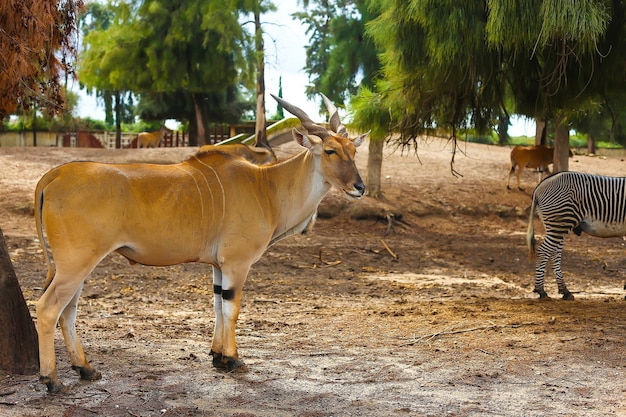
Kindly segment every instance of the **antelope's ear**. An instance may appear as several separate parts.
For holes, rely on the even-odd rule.
[[[359,147],[362,143],[364,143],[368,136],[371,131],[371,130],[366,133],[360,135],[356,138],[354,139],[353,143],[355,147]]]
[[[319,147],[321,145],[322,141],[315,136],[302,133],[295,128],[293,128],[292,133],[296,141],[302,146],[312,151],[315,147]]]

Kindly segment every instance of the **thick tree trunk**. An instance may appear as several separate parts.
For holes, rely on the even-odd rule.
[[[547,122],[543,120],[536,118],[535,117],[536,125],[535,145],[546,145],[547,135],[546,136],[547,130]]]
[[[587,148],[588,155],[591,155],[596,153],[596,146],[595,139],[592,135],[588,135]]]
[[[10,373],[31,375],[37,373],[39,369],[37,333],[12,265],[2,230],[0,230],[0,355],[0,369]]]
[[[383,156],[384,139],[374,139],[370,137],[369,142],[369,147],[366,189],[368,195],[374,198],[379,198],[382,196],[381,185],[381,176]]]
[[[569,128],[565,119],[562,115],[558,115],[555,119],[556,130],[555,133],[555,142],[553,170],[555,172],[568,171],[569,166]]]

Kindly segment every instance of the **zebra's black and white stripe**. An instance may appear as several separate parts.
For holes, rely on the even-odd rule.
[[[542,181],[533,192],[527,236],[527,241],[532,259],[535,255],[534,214],[536,209],[545,227],[545,238],[537,250],[535,291],[543,298],[547,297],[544,287],[544,279],[548,261],[551,262],[557,280],[559,293],[563,294],[563,299],[574,299],[564,282],[561,267],[561,260],[564,237],[571,229],[579,236],[582,232],[599,237],[614,237],[626,235],[626,177],[612,177],[573,172],[560,172]]]

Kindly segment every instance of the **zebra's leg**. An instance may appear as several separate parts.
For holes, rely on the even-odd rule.
[[[544,283],[547,265],[549,260],[553,259],[555,253],[560,252],[560,248],[562,248],[563,236],[546,231],[546,235],[543,241],[537,250],[536,267],[535,271],[536,275],[534,292],[539,294],[540,299],[549,299],[549,297],[545,291],[544,287]],[[560,264],[559,266],[559,272],[560,270]]]
[[[557,243],[556,251],[552,254],[551,261],[557,282],[558,286],[558,292],[563,295],[563,300],[574,300],[574,296],[572,294],[567,288],[564,282],[563,275],[561,268],[561,263],[563,243],[562,237]]]
[[[549,298],[544,288],[544,283],[546,268],[550,255],[549,250],[549,245],[547,245],[547,241],[544,239],[537,251],[536,265],[535,270],[535,285],[534,292],[539,294],[540,299],[547,299]]]

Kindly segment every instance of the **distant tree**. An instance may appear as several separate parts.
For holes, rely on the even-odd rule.
[[[276,118],[280,120],[284,119],[284,110],[282,106],[278,103],[276,108],[276,112],[275,117]],[[278,95],[276,95],[280,98],[283,98],[282,81],[282,76],[279,76],[279,82]]]
[[[89,2],[86,6],[85,12],[81,14],[79,24],[83,37],[87,36],[92,30],[106,30],[114,20],[116,13],[114,4],[110,2],[103,3],[99,2]],[[105,120],[110,126],[115,123],[113,103],[116,92],[108,90],[101,90],[95,87],[95,94],[103,100],[105,111]],[[87,93],[91,93],[92,89],[87,89]],[[87,47],[86,43],[83,47]]]
[[[247,10],[242,2],[224,2],[220,0],[196,0],[180,3],[147,0],[142,2],[118,4],[114,21],[105,30],[92,30],[85,38],[86,49],[80,60],[79,73],[82,81],[89,88],[116,91],[131,91],[140,96],[139,106],[144,95],[165,97],[180,94],[188,96],[184,103],[192,103],[191,110],[186,107],[181,110],[188,111],[185,120],[190,121],[190,143],[207,143],[208,114],[217,113],[210,107],[216,104],[221,108],[230,105],[226,100],[237,96],[227,92],[242,82],[250,84],[250,76],[254,70],[254,64],[249,58],[252,54],[250,36],[243,29],[239,21],[239,13]],[[166,108],[172,113],[181,113],[164,102]]]
[[[309,37],[309,44],[306,48],[306,60],[305,71],[308,73],[311,83],[306,90],[308,98],[318,98],[320,91],[338,105],[343,105],[348,98],[356,94],[361,86],[372,87],[380,67],[378,56],[379,51],[371,40],[365,36],[365,27],[377,14],[370,6],[371,0],[302,0],[302,4],[310,9],[292,15],[307,25],[307,33]]]
[[[382,196],[380,175],[382,167],[382,156],[385,134],[381,134],[377,127],[387,123],[387,113],[378,108],[370,109],[366,100],[373,98],[372,93],[380,67],[378,56],[379,49],[365,33],[366,26],[379,13],[371,7],[372,0],[303,0],[305,6],[311,8],[293,15],[306,24],[310,42],[306,49],[306,63],[305,70],[308,74],[312,84],[306,88],[308,98],[317,98],[319,92],[324,93],[340,107],[344,105],[347,99],[354,96],[364,89],[360,99],[354,101],[354,127],[369,129],[366,125],[366,119],[380,116],[382,119],[370,119],[373,133],[369,139],[368,175],[366,185],[368,195],[378,198]]]

